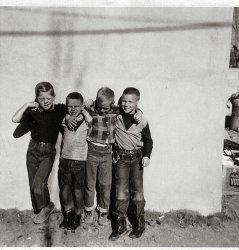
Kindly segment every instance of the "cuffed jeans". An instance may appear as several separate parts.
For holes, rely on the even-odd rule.
[[[31,198],[33,208],[35,213],[38,213],[41,209],[45,207],[50,203],[50,199],[48,187],[48,180],[55,158],[56,151],[54,145],[48,143],[44,143],[38,142],[31,140],[28,147],[27,156],[27,166],[29,182]]]
[[[58,180],[60,192],[60,200],[63,213],[67,212],[68,211],[74,211],[79,214],[83,212],[84,206],[84,197],[85,177],[85,173],[86,161],[71,160],[69,159],[60,158],[60,161],[58,173]]]
[[[94,201],[96,182],[98,191],[97,195],[98,209],[101,212],[107,212],[109,207],[110,199],[110,192],[112,180],[112,154],[110,145],[104,147],[95,145],[89,142],[88,145],[88,152],[86,168],[86,180],[85,203],[85,207],[86,211],[92,211],[94,208]]]
[[[121,156],[117,162],[115,168],[115,175],[116,195],[115,214],[121,217],[126,217],[128,209],[129,207],[130,213],[134,215],[135,219],[136,219],[144,215],[144,211],[145,203],[143,188],[143,168],[141,164],[142,157],[142,153],[140,150],[137,155],[133,159],[129,156]]]

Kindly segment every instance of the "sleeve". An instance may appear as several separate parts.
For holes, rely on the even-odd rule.
[[[89,99],[84,102],[84,107],[88,112],[91,111],[94,105],[94,101],[91,99]]]
[[[13,137],[15,138],[19,138],[26,134],[30,131],[31,131],[31,122],[21,122],[16,128],[13,133]]]
[[[89,113],[84,107],[82,110],[82,114],[84,117],[86,122],[89,124],[92,122],[92,117]]]
[[[28,108],[23,114],[22,118],[21,119],[20,123],[31,122],[32,122],[32,118],[31,113],[32,108]]]
[[[113,104],[112,107],[113,113],[117,115],[121,114],[122,112],[121,104],[122,96],[121,96],[118,101],[118,104],[117,105]]]
[[[121,109],[120,106],[116,105],[113,104],[112,106],[113,114],[119,115],[121,113]]]
[[[150,158],[152,152],[153,146],[153,141],[151,137],[151,134],[148,123],[147,123],[146,127],[143,128],[142,133],[142,140],[144,144],[143,145],[143,150],[142,148],[143,153],[143,157],[145,156],[149,158]]]
[[[64,117],[61,123],[61,125],[59,129],[59,130],[62,136],[64,133],[65,119],[65,117]]]
[[[60,104],[56,104],[55,107],[57,111],[57,115],[58,114],[61,121],[62,121],[65,116],[67,113],[67,109],[65,104],[61,103]]]
[[[32,127],[32,126],[31,109],[27,109],[24,113],[20,122],[16,128],[13,133],[13,137],[15,138],[19,138],[26,134],[30,131],[31,131]]]

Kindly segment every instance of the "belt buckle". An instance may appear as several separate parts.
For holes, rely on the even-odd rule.
[[[134,153],[132,149],[131,151],[130,149],[129,154],[130,159],[134,159]]]

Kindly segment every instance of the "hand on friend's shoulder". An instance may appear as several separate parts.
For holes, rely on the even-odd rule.
[[[39,106],[39,104],[37,102],[33,101],[34,102],[30,102],[26,103],[26,106],[29,108],[38,108]]]

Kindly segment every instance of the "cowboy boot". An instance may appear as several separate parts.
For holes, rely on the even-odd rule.
[[[115,241],[119,239],[122,234],[126,231],[126,217],[123,217],[117,216],[115,224],[113,231],[109,237],[110,240]]]
[[[135,224],[134,226],[133,224],[133,229],[129,235],[129,237],[133,239],[141,237],[143,233],[145,230],[145,220],[143,215],[142,215],[138,218],[137,219],[137,220]]]

